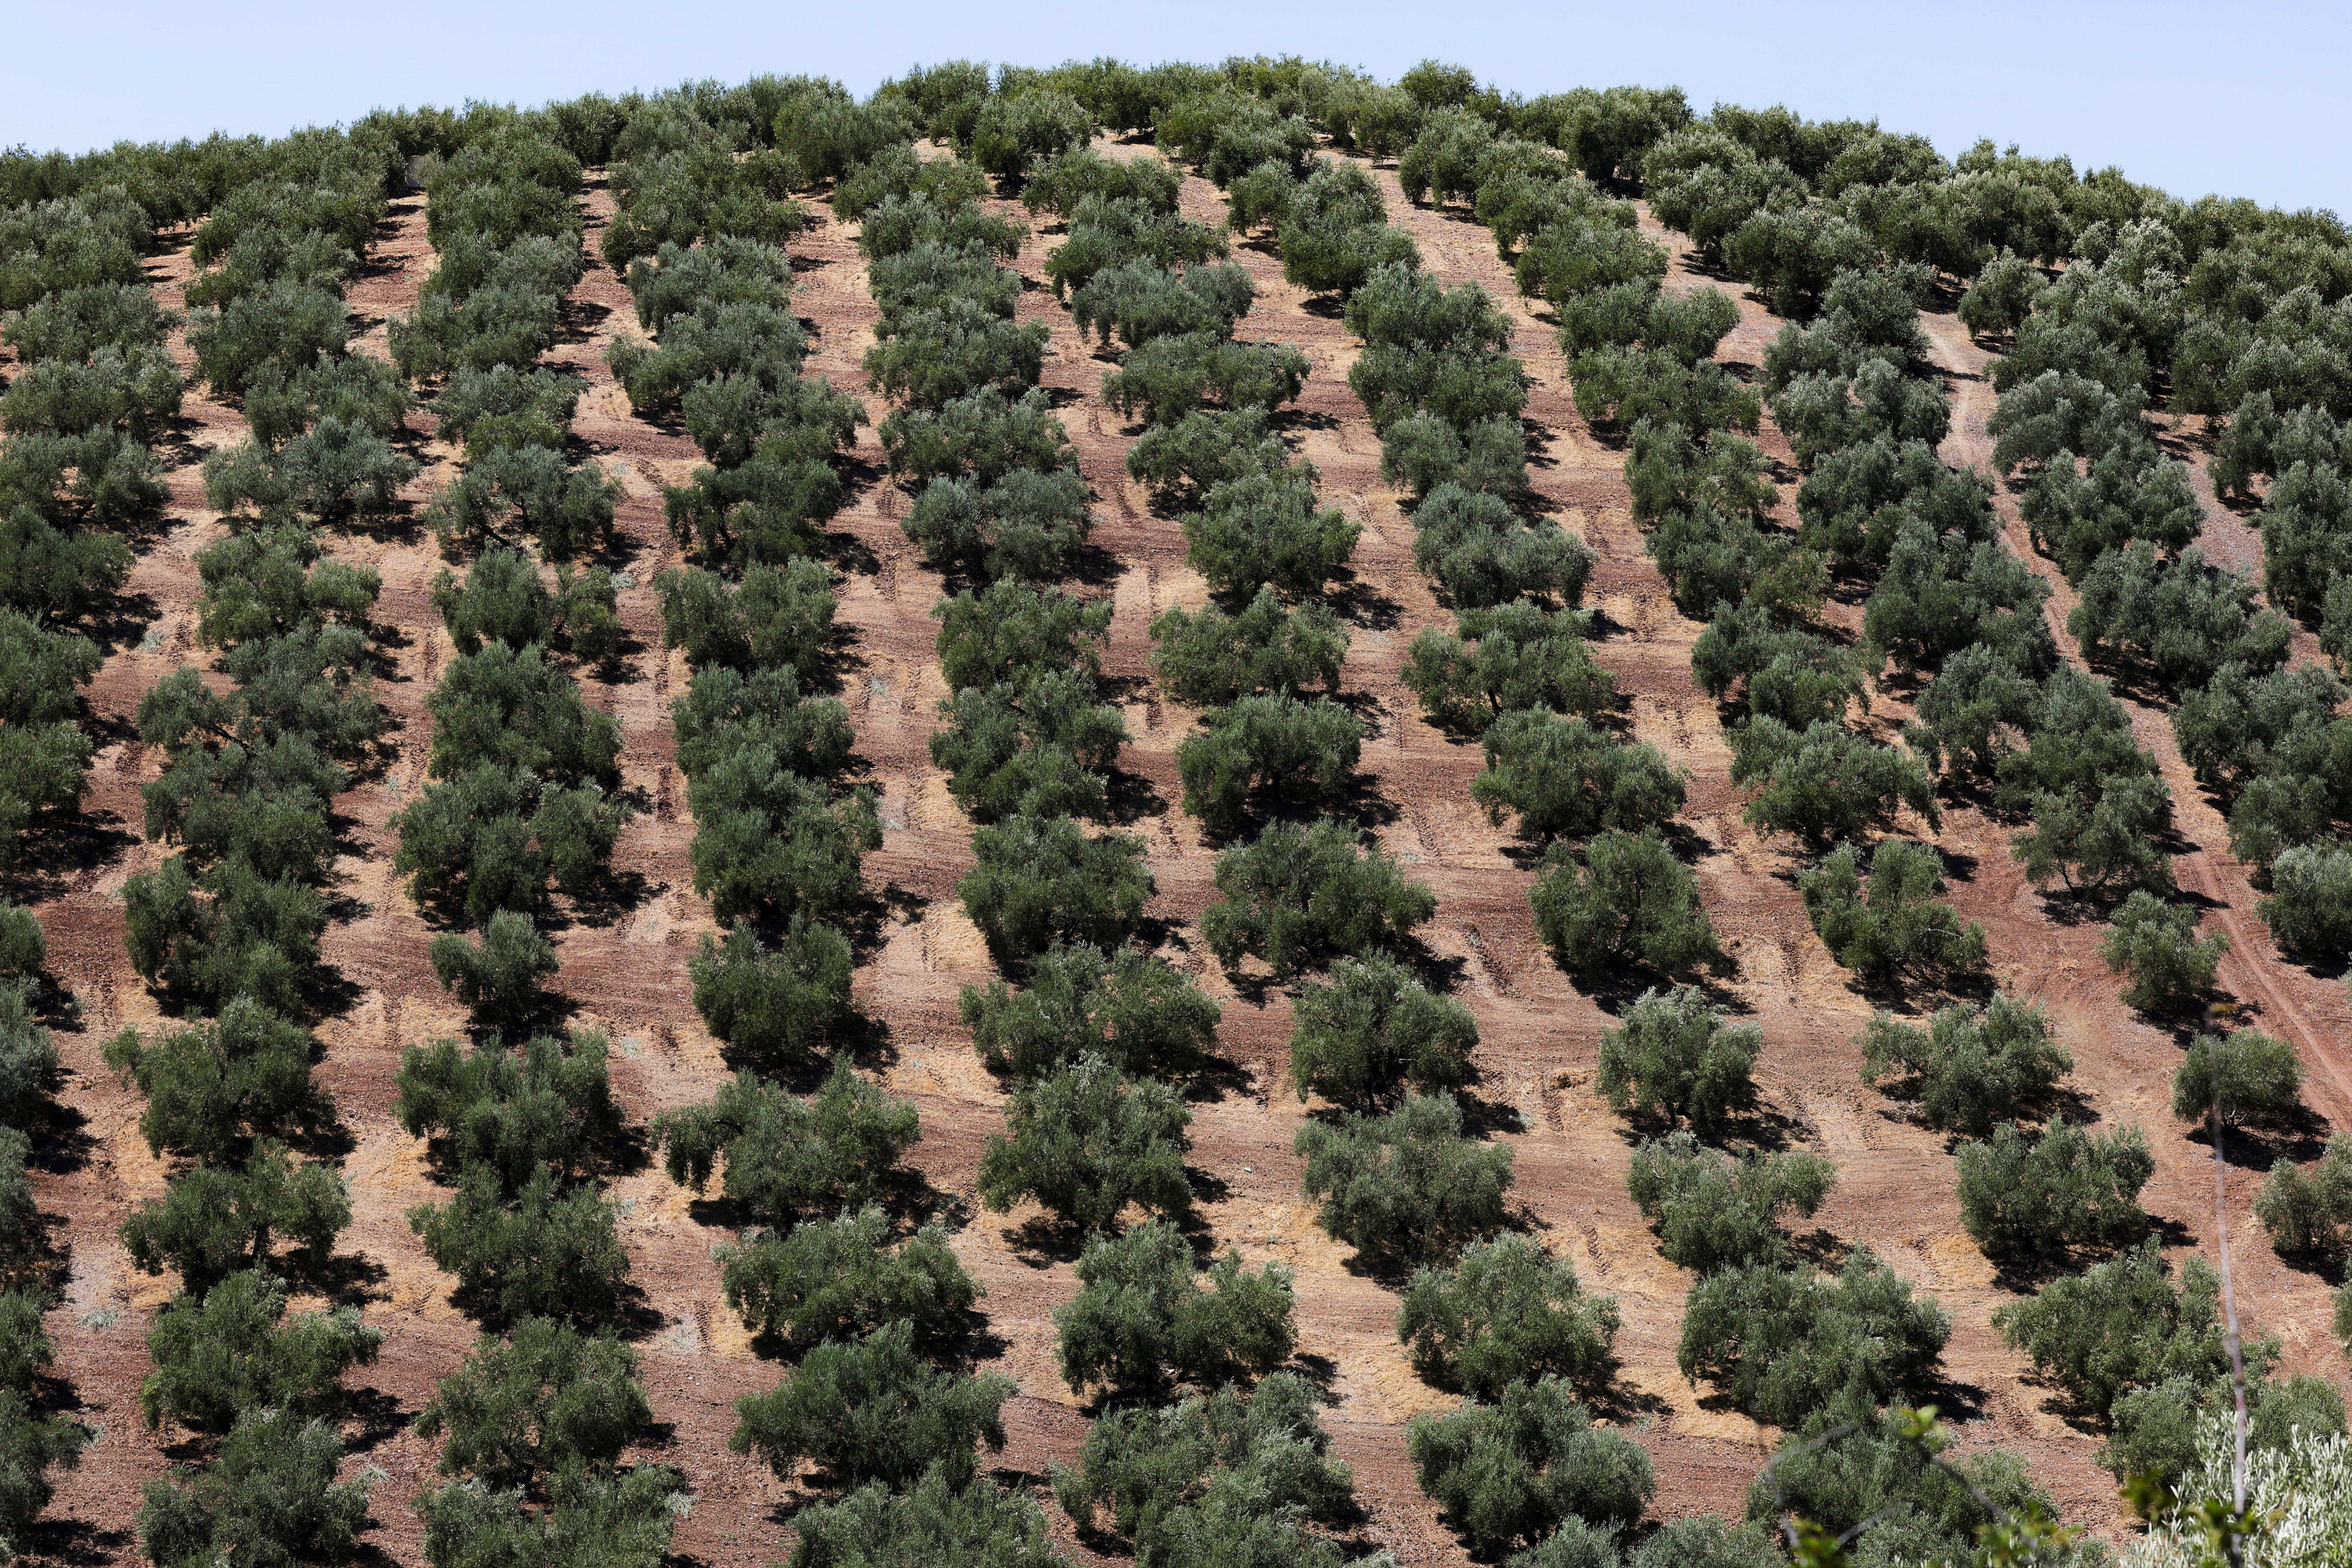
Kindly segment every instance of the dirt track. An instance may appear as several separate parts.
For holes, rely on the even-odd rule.
[[[1282,282],[1266,247],[1237,247],[1260,304],[1241,331],[1297,342],[1315,372],[1286,426],[1363,533],[1343,605],[1354,640],[1342,681],[1370,727],[1360,798],[1366,823],[1439,894],[1432,961],[1451,973],[1483,1036],[1475,1093],[1517,1156],[1517,1202],[1544,1242],[1615,1294],[1626,1398],[1615,1417],[1633,1424],[1659,1466],[1659,1512],[1737,1511],[1763,1454],[1753,1426],[1700,1400],[1673,1365],[1686,1276],[1664,1264],[1623,1193],[1632,1142],[1590,1092],[1606,1010],[1554,967],[1534,938],[1519,847],[1470,805],[1479,752],[1423,722],[1397,675],[1407,642],[1446,618],[1410,557],[1412,529],[1378,475],[1379,443],[1346,386],[1352,341],[1328,309]],[[1693,775],[1685,820],[1716,927],[1741,969],[1729,989],[1764,1026],[1760,1080],[1783,1134],[1832,1157],[1841,1188],[1820,1216],[1822,1253],[1865,1241],[1953,1315],[1947,1412],[1966,1417],[1965,1447],[2023,1449],[2073,1520],[2112,1527],[2112,1485],[2092,1461],[2096,1437],[2068,1424],[1988,1327],[2010,1297],[1959,1227],[1945,1142],[1857,1081],[1854,1036],[1874,1001],[1858,994],[1811,934],[1786,845],[1761,840],[1740,821],[1717,706],[1690,686],[1687,652],[1700,627],[1677,614],[1630,522],[1614,447],[1576,416],[1549,323],[1517,299],[1484,229],[1414,207],[1380,175],[1426,263],[1448,283],[1479,281],[1513,314],[1540,432],[1534,481],[1600,557],[1588,600],[1607,620],[1598,653],[1627,694],[1630,728]],[[1304,1363],[1336,1397],[1338,1450],[1356,1466],[1368,1535],[1411,1563],[1468,1560],[1412,1481],[1400,1428],[1412,1411],[1444,1405],[1410,1374],[1393,1338],[1394,1281],[1368,1278],[1323,1237],[1298,1193],[1290,1140],[1306,1111],[1283,1087],[1289,1007],[1279,989],[1234,988],[1193,942],[1214,847],[1177,811],[1173,747],[1192,722],[1150,679],[1150,618],[1206,598],[1172,517],[1154,514],[1122,467],[1129,435],[1098,385],[1109,362],[1041,284],[1056,232],[1033,237],[1016,265],[1031,279],[1020,313],[1054,328],[1045,378],[1099,499],[1097,542],[1114,563],[1090,588],[1116,603],[1105,671],[1131,727],[1120,826],[1148,837],[1165,952],[1224,1002],[1223,1047],[1238,1072],[1203,1090],[1194,1106],[1201,1217],[1219,1245],[1297,1268]],[[1053,1368],[1051,1310],[1076,1291],[1066,1245],[1024,1214],[989,1215],[970,1200],[982,1140],[1002,1126],[999,1087],[979,1067],[955,1017],[956,989],[993,975],[952,885],[970,862],[969,827],[928,758],[933,704],[942,696],[929,610],[941,590],[898,531],[907,498],[880,477],[878,443],[867,429],[843,536],[841,689],[881,801],[885,847],[869,859],[857,991],[859,1064],[920,1105],[926,1135],[913,1156],[960,1221],[957,1251],[988,1290],[981,1350],[1019,1379],[1007,1470],[1037,1479],[1076,1452],[1085,1421]],[[109,1435],[64,1480],[36,1559],[128,1560],[138,1485],[168,1458],[136,1423],[145,1317],[166,1298],[163,1282],[135,1274],[113,1239],[125,1213],[163,1189],[166,1173],[136,1136],[137,1095],[114,1084],[98,1058],[113,1031],[157,1013],[122,954],[120,886],[155,852],[138,841],[143,755],[128,725],[146,688],[194,648],[192,552],[219,531],[194,484],[202,447],[239,438],[235,412],[192,396],[168,531],[145,546],[131,586],[147,623],[115,649],[92,694],[101,743],[79,865],[37,888],[53,970],[84,1003],[81,1027],[58,1036],[72,1074],[64,1098],[85,1121],[39,1180],[44,1210],[65,1216],[72,1279],[50,1326],[61,1375]],[[392,1078],[403,1047],[462,1023],[423,961],[430,930],[390,880],[388,818],[420,783],[427,724],[421,706],[451,650],[426,598],[439,561],[411,514],[337,551],[378,565],[393,728],[383,763],[337,802],[349,852],[325,948],[341,991],[317,1030],[350,1136],[347,1296],[389,1333],[381,1363],[356,1374],[353,1463],[383,1470],[369,1539],[384,1561],[421,1563],[421,1532],[409,1505],[431,1481],[431,1447],[405,1429],[473,1337],[402,1217],[436,1195],[419,1146],[391,1120]],[[621,719],[625,782],[643,811],[614,857],[618,890],[607,904],[571,909],[556,923],[572,1021],[611,1030],[616,1086],[635,1116],[706,1098],[726,1075],[687,1000],[686,958],[713,926],[686,866],[692,828],[675,765],[667,702],[686,678],[665,654],[649,583],[677,553],[664,530],[658,489],[695,465],[677,431],[634,419],[601,358],[614,331],[635,326],[618,279],[600,266],[574,294],[573,331],[552,357],[590,380],[574,431],[585,455],[623,465],[622,543],[613,561],[632,646],[616,679],[588,681],[591,701]],[[780,1557],[795,1490],[727,1454],[731,1403],[782,1370],[755,1357],[721,1300],[708,1247],[730,1237],[656,1169],[620,1176],[614,1194],[649,1324],[638,1341],[666,1448],[697,1489],[677,1551],[708,1564],[762,1564]],[[2096,924],[2070,923],[2021,879],[2004,826],[1965,805],[1948,810],[1940,845],[1970,870],[1953,891],[1986,924],[1996,973],[2057,1016],[2086,1110],[2139,1122],[2160,1162],[2147,1200],[2186,1246],[2210,1236],[2210,1154],[2177,1132],[2165,1108],[2178,1044],[2130,1015],[2096,958]],[[2313,1100],[2330,1111],[2352,1100],[2340,1069],[2341,990],[2282,962],[2254,919],[2219,819],[2179,766],[2168,729],[2142,705],[2143,740],[2167,760],[2185,835],[2181,879],[2217,901],[2236,945],[2222,979],[2314,1068]],[[875,314],[848,229],[827,219],[792,245],[814,333],[813,373],[863,392],[857,367]],[[2291,1369],[2344,1372],[2326,1332],[2325,1284],[2245,1238],[2259,1171],[2231,1173],[2244,1305],[2260,1324],[2282,1332]],[[418,202],[399,203],[354,293],[366,348],[383,353],[383,318],[407,310],[431,265]],[[1983,460],[1984,359],[1948,313],[1928,315],[1939,363],[1955,379],[1955,432],[1947,457]],[[1753,365],[1779,324],[1743,299],[1743,321],[1723,357]],[[185,278],[184,244],[156,265],[168,304]],[[411,500],[446,473],[415,416],[416,451],[430,466]],[[1214,189],[1190,178],[1186,210],[1223,216]],[[584,196],[593,228],[611,205],[598,183]],[[1858,626],[1859,604],[1832,604],[1830,618]],[[1891,726],[1901,704],[1881,699],[1873,718]],[[1679,258],[1670,288],[1703,282]]]

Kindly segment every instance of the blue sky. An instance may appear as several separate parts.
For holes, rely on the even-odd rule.
[[[964,56],[1036,64],[1108,54],[1133,60],[1214,60],[1233,53],[1301,53],[1392,77],[1427,55],[1470,65],[1486,80],[1528,93],[1629,81],[1683,86],[1695,102],[1784,103],[1811,118],[1857,116],[1930,136],[1948,155],[1983,137],[2125,172],[2187,196],[2212,192],[2352,215],[2351,10],[2309,5],[1973,3],[1606,5],[1199,0],[1172,5],[835,0],[830,4],[676,3],[462,4],[436,0],[370,7],[262,3],[26,4],[7,23],[13,68],[0,103],[0,144],[80,150],[119,139],[283,131],[400,102],[522,101],[774,71],[827,74],[862,93],[909,65]]]

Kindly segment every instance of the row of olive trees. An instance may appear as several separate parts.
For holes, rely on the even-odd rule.
[[[91,680],[102,655],[76,627],[90,625],[123,583],[133,557],[120,527],[161,507],[168,499],[153,448],[180,411],[184,382],[166,341],[178,320],[158,308],[141,259],[155,248],[155,217],[117,186],[0,208],[0,340],[16,362],[0,398],[0,870],[17,866],[31,835],[49,836],[79,805],[93,748],[80,723],[77,689]]]

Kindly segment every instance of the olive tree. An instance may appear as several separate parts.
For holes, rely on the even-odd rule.
[[[961,989],[958,1014],[982,1061],[992,1070],[1032,1079],[1088,1055],[1099,1056],[1129,1076],[1168,1077],[1187,1070],[1200,1062],[1215,1045],[1222,1006],[1162,959],[1123,946],[1107,951],[1089,943],[1055,943],[1035,957],[1023,987],[1016,993],[1003,980]]]
[[[1790,1213],[1811,1217],[1836,1184],[1835,1167],[1819,1156],[1792,1152],[1765,1156],[1753,1151],[1736,1158],[1702,1146],[1688,1131],[1677,1131],[1662,1141],[1645,1141],[1636,1152],[1628,1177],[1628,1190],[1637,1207],[1656,1227],[1667,1260],[1706,1275],[1723,1268],[1778,1262],[1787,1244],[1780,1224]]]
[[[762,1458],[782,1479],[794,1474],[803,1460],[814,1460],[839,1487],[880,1482],[894,1488],[907,1488],[934,1468],[951,1480],[968,1480],[976,1468],[974,1449],[981,1440],[1000,1451],[1006,1440],[998,1411],[1014,1391],[1013,1380],[999,1373],[966,1375],[925,1365],[912,1348],[912,1324],[902,1321],[881,1327],[860,1342],[823,1343],[807,1353],[793,1374],[768,1394],[746,1395],[736,1402],[737,1425],[729,1438],[730,1451]]]
[[[1687,1378],[1711,1382],[1740,1409],[1758,1419],[1790,1427],[1856,1394],[1876,1405],[1921,1390],[1935,1375],[1952,1325],[1934,1298],[1914,1299],[1910,1286],[1864,1246],[1855,1249],[1836,1279],[1825,1279],[1808,1269],[1787,1270],[1768,1263],[1732,1267],[1699,1281],[1685,1307],[1676,1362]]]
[[[750,1060],[770,1064],[803,1064],[832,1025],[849,1012],[853,953],[846,939],[836,930],[797,912],[772,948],[747,922],[737,922],[722,943],[704,935],[688,964],[695,1008],[716,1037]]]
[[[1109,1060],[1083,1054],[1072,1064],[1014,1087],[1006,1104],[1007,1133],[990,1135],[982,1151],[978,1184],[985,1205],[1002,1213],[1032,1196],[1065,1223],[1086,1230],[1111,1226],[1129,1202],[1164,1215],[1187,1210],[1192,1194],[1183,1163],[1191,1113],[1175,1089],[1152,1079],[1128,1080]]]
[[[1326,819],[1307,827],[1284,821],[1271,822],[1253,843],[1223,851],[1215,861],[1213,877],[1220,896],[1200,916],[1203,942],[1229,971],[1238,968],[1245,953],[1262,957],[1277,974],[1288,974],[1321,953],[1360,955],[1398,947],[1435,912],[1435,895],[1423,884],[1405,880],[1396,863],[1375,844],[1359,850],[1356,833]]]
[[[1872,854],[1866,881],[1857,848],[1843,844],[1814,867],[1799,874],[1799,889],[1815,929],[1840,963],[1853,969],[1883,973],[1899,969],[1966,970],[1982,966],[1985,950],[1982,926],[1962,919],[1948,902],[1935,896],[1945,891],[1941,858],[1934,849],[1913,841],[1892,837],[1882,840]]]
[[[1454,1267],[1416,1270],[1402,1297],[1397,1329],[1418,1374],[1433,1384],[1462,1387],[1471,1397],[1494,1402],[1511,1384],[1553,1375],[1582,1386],[1606,1381],[1618,1364],[1611,1348],[1620,1325],[1615,1299],[1587,1294],[1568,1258],[1549,1257],[1538,1245],[1522,1237],[1507,1234],[1492,1241],[1470,1243]]]
[[[1430,992],[1408,970],[1383,953],[1359,960],[1342,960],[1333,965],[1328,985],[1307,982],[1297,992],[1289,1077],[1300,1100],[1314,1091],[1335,1102],[1357,1106],[1391,1103],[1409,1089],[1423,1093],[1457,1088],[1470,1074],[1469,1055],[1477,1047],[1478,1028],[1468,1008],[1451,997]]]
[[[2060,1119],[2031,1143],[2013,1121],[1995,1127],[1990,1139],[1965,1144],[1958,1152],[1958,1194],[1965,1227],[1989,1256],[2007,1259],[2058,1259],[2077,1249],[2116,1247],[2136,1241],[2147,1230],[2148,1219],[2137,1199],[2154,1170],[2154,1160],[2138,1128],[2127,1127],[2101,1137]]]
[[[2289,1121],[2301,1111],[2302,1063],[2293,1045],[2248,1026],[2226,1036],[2206,1034],[2192,1042],[2173,1079],[2172,1107],[2175,1116],[2192,1124],[2217,1114],[2223,1124],[2234,1128],[2251,1124],[2275,1125]]]
[[[1108,947],[1122,942],[1139,921],[1143,906],[1156,893],[1156,879],[1144,864],[1141,838],[1118,833],[1088,837],[1071,818],[1016,815],[974,832],[972,843],[978,864],[956,885],[965,910],[1001,963],[1018,964],[1059,942],[1079,941]]]
[[[1637,835],[1606,830],[1592,837],[1580,854],[1556,843],[1545,856],[1542,873],[1528,893],[1538,931],[1562,967],[1599,973],[1619,964],[1640,963],[1672,979],[1685,976],[1703,967],[1721,968],[1727,963],[1698,899],[1696,880],[1652,826]]]
[[[1602,1036],[1596,1088],[1620,1113],[1662,1114],[1670,1125],[1685,1120],[1700,1131],[1712,1131],[1753,1099],[1752,1068],[1763,1045],[1760,1025],[1731,1023],[1696,990],[1681,985],[1669,992],[1646,990],[1626,1013],[1622,1025]]]
[[[2101,956],[2111,973],[2130,974],[2131,983],[2122,994],[2126,1004],[2150,1014],[2178,1012],[2193,1005],[2211,990],[2220,960],[2231,948],[2229,934],[2219,929],[2201,938],[2196,935],[2197,912],[2189,907],[2168,904],[2144,889],[2137,889],[2116,910],[2100,947]]]
[[[660,1113],[651,1122],[650,1142],[660,1148],[669,1178],[701,1196],[723,1162],[720,1194],[751,1224],[785,1232],[809,1213],[854,1211],[885,1194],[898,1175],[897,1161],[920,1136],[919,1116],[912,1103],[891,1096],[856,1074],[845,1060],[839,1059],[817,1093],[804,1099],[746,1071],[721,1087],[710,1101]]]
[[[1173,1224],[1154,1220],[1114,1238],[1092,1237],[1077,1265],[1081,1288],[1076,1298],[1054,1312],[1061,1373],[1075,1394],[1098,1385],[1111,1392],[1156,1393],[1175,1382],[1210,1389],[1249,1384],[1286,1362],[1294,1347],[1290,1269],[1269,1263],[1252,1275],[1236,1251],[1198,1271],[1191,1245]]]
[[[908,1321],[927,1340],[946,1336],[961,1324],[983,1289],[968,1277],[937,1221],[925,1225],[894,1248],[890,1220],[878,1205],[869,1205],[855,1213],[800,1225],[784,1233],[762,1232],[746,1243],[719,1250],[724,1298],[754,1335],[800,1352],[826,1341],[846,1341],[887,1323]]]
[[[1652,1466],[1643,1450],[1621,1433],[1594,1427],[1590,1412],[1559,1377],[1547,1375],[1531,1384],[1511,1384],[1491,1405],[1468,1401],[1446,1415],[1417,1414],[1407,1427],[1407,1450],[1423,1489],[1444,1510],[1452,1525],[1480,1552],[1496,1552],[1538,1541],[1572,1517],[1605,1531],[1622,1530],[1638,1519],[1655,1488]]]
[[[1461,1109],[1450,1092],[1407,1095],[1393,1110],[1375,1118],[1349,1112],[1337,1122],[1309,1121],[1296,1134],[1296,1152],[1306,1161],[1302,1195],[1321,1204],[1318,1223],[1335,1239],[1346,1239],[1369,1258],[1394,1265],[1439,1261],[1502,1227],[1505,1195],[1512,1182],[1512,1150],[1488,1145],[1462,1134]]]
[[[1979,1138],[1990,1136],[1996,1122],[2013,1121],[2043,1103],[2073,1065],[2071,1055],[2054,1040],[2052,1022],[2040,1005],[2000,994],[1989,1005],[1960,1004],[1937,1011],[1925,1028],[1901,1022],[1886,1013],[1876,1013],[1859,1038],[1864,1053],[1863,1080],[1873,1085],[1893,1076],[1919,1100],[1922,1117],[1931,1126]]]

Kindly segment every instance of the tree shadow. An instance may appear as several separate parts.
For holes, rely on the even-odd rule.
[[[100,1527],[86,1520],[37,1519],[29,1528],[26,1535],[26,1556],[35,1561],[59,1564],[66,1568],[97,1568],[130,1560],[135,1542],[130,1531]]]

